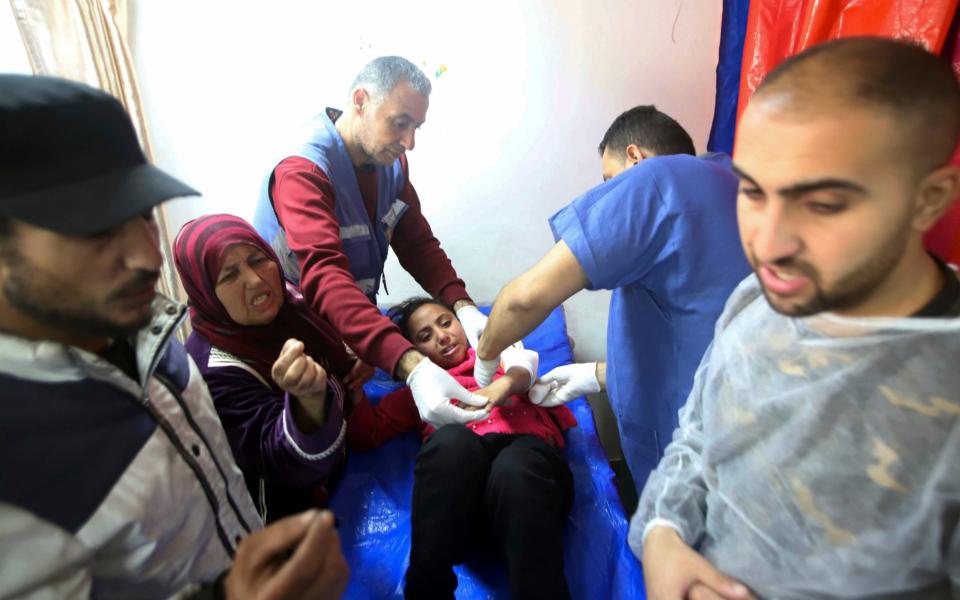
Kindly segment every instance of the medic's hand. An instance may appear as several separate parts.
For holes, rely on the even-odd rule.
[[[474,370],[474,377],[478,386],[484,388],[490,385],[500,365],[500,356],[488,360],[482,359],[476,355]]]
[[[546,407],[554,407],[568,402],[583,395],[600,392],[601,387],[596,375],[597,362],[579,363],[560,366],[552,370],[540,378],[538,384],[530,391],[530,400],[534,404]]]
[[[755,596],[743,584],[719,571],[698,553],[685,544],[674,529],[664,526],[652,528],[644,542],[642,562],[647,597],[653,600],[756,600]]]
[[[328,512],[310,511],[282,519],[246,537],[238,546],[234,563],[224,581],[224,596],[226,600],[254,599],[261,600],[313,599],[336,599],[341,597],[349,577],[349,568],[342,553],[338,536],[333,524],[333,515]]]
[[[539,356],[537,352],[523,348],[522,346],[511,346],[504,350],[500,356],[502,365],[504,372],[517,367],[524,369],[529,375],[529,382],[527,385],[527,391],[531,388],[537,377],[539,361]]]
[[[487,323],[488,317],[481,312],[476,306],[467,304],[463,306],[456,311],[456,315],[462,326],[467,338],[469,345],[475,349],[478,347],[479,339]]]
[[[425,357],[416,365],[407,378],[406,383],[410,388],[422,420],[436,427],[440,427],[447,424],[466,423],[486,418],[490,415],[487,410],[469,411],[451,404],[449,400],[454,399],[468,405],[481,407],[487,404],[487,399],[472,393],[463,388],[452,376]]]
[[[498,369],[502,364],[504,373],[513,367],[520,367],[526,370],[530,375],[531,387],[536,378],[539,356],[535,351],[524,349],[522,342],[518,342],[503,351],[499,357],[487,360],[476,357],[474,369],[474,377],[478,385],[485,388],[490,385]]]

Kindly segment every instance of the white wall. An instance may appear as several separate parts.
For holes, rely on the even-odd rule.
[[[0,2],[0,73],[9,73],[28,74],[32,72],[23,42],[11,6],[9,2]]]
[[[199,200],[180,200],[170,206],[173,232],[190,217],[209,212],[231,212],[251,220],[258,188],[285,132],[327,105],[341,106],[354,73],[369,59],[382,54],[402,54],[432,73],[442,64],[449,70],[436,79],[427,121],[410,156],[411,176],[433,229],[477,302],[490,302],[502,286],[541,257],[553,243],[546,219],[601,178],[596,146],[613,117],[633,105],[651,102],[683,123],[703,152],[712,116],[721,9],[721,0],[494,0],[478,3],[367,0],[360,4],[308,1],[249,2],[167,0],[134,3],[132,41],[157,162],[206,194]],[[582,293],[566,304],[568,323],[579,361],[604,358],[608,293]],[[391,257],[385,273],[392,293],[379,299],[387,305],[422,291]]]

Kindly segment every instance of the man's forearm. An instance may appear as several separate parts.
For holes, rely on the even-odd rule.
[[[598,361],[597,363],[595,375],[601,390],[603,391],[607,389],[606,380],[606,361]]]
[[[397,364],[394,374],[395,379],[401,381],[405,381],[416,366],[425,356],[415,349],[411,349],[403,354]]]
[[[560,304],[575,293],[587,286],[588,282],[585,273],[566,243],[561,240],[539,261],[532,268],[509,283],[498,295],[477,350],[478,359],[492,360],[508,346],[521,339],[535,329]]]
[[[550,313],[556,307],[534,301],[521,290],[522,280],[515,280],[510,283],[498,294],[477,350],[478,357],[484,360],[495,358],[508,346],[521,339],[535,329]]]
[[[454,312],[458,311],[461,308],[465,306],[475,306],[475,304],[472,300],[466,299],[457,300],[453,305]]]

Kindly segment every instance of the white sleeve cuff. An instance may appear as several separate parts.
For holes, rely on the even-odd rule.
[[[654,518],[647,523],[642,533],[641,540],[644,544],[647,537],[652,530],[657,527],[668,527],[676,531],[682,540],[686,543],[682,529],[679,525],[666,519],[658,518]]]

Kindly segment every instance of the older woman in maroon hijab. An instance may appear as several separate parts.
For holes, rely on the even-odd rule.
[[[189,299],[192,333],[185,345],[206,381],[238,463],[246,477],[252,495],[269,520],[326,502],[326,482],[334,476],[344,459],[344,378],[350,377],[355,361],[333,329],[310,311],[296,288],[284,280],[278,257],[247,222],[231,215],[211,215],[192,220],[182,228],[175,241],[175,262]]]

